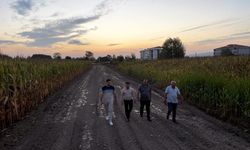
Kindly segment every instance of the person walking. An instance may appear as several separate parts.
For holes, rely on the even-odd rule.
[[[127,118],[128,123],[130,120],[130,115],[133,108],[134,99],[135,95],[135,91],[130,87],[130,83],[129,82],[125,82],[125,87],[121,90],[121,94],[124,105],[125,110],[125,114]]]
[[[114,102],[116,99],[115,89],[113,85],[112,87],[111,80],[109,79],[106,80],[106,85],[102,87],[102,91],[100,100],[102,104],[104,104],[106,115],[106,120],[109,121],[109,125],[112,126],[113,126],[112,117],[113,119],[113,106]]]
[[[175,124],[176,122],[176,115],[178,103],[178,99],[180,99],[182,101],[183,99],[181,95],[180,91],[176,85],[176,81],[171,81],[171,84],[170,85],[166,87],[165,92],[164,99],[164,103],[168,106],[167,119],[169,119],[169,117],[171,114],[172,112],[172,120]]]
[[[140,116],[143,117],[144,107],[145,106],[146,106],[147,118],[148,121],[151,121],[150,112],[151,96],[151,86],[149,84],[147,79],[144,79],[142,84],[139,86],[138,91],[138,100],[140,100]]]

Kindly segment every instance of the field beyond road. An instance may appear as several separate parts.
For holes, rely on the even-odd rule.
[[[110,128],[104,117],[103,108],[98,106],[98,98],[99,88],[105,83],[104,79],[111,78],[119,96],[120,91],[125,81],[130,81],[133,88],[137,88],[139,83],[131,79],[126,77],[111,69],[101,65],[94,65],[91,70],[73,80],[58,91],[47,98],[38,108],[27,115],[25,119],[2,131],[0,138],[0,150],[76,150],[80,149],[84,150],[88,149],[99,150],[107,149],[108,150],[164,150],[168,149],[172,150],[205,149],[218,149],[246,150],[250,149],[249,138],[245,138],[243,131],[210,116],[192,106],[185,103],[179,107],[177,118],[179,123],[175,124],[170,121],[166,120],[166,106],[162,104],[160,95],[154,90],[152,100],[152,122],[148,122],[145,118],[140,118],[138,112],[138,102],[134,107],[132,114],[131,122],[126,122],[123,107],[118,103],[115,104],[115,113],[114,126]]]
[[[185,100],[212,115],[223,120],[233,123],[233,124],[250,130],[250,61],[250,57],[222,57],[200,58],[171,59],[167,60],[149,61],[136,61],[120,63],[118,69],[128,75],[141,80],[145,78],[150,79],[153,84],[162,90],[169,84],[171,80],[176,80],[179,88],[184,96]]]

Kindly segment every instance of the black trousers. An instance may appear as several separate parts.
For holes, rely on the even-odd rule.
[[[177,107],[177,103],[168,103],[168,108],[167,119],[169,119],[169,117],[173,111],[172,117],[173,121],[176,121],[176,115]]]
[[[124,100],[125,114],[128,120],[130,119],[130,115],[133,108],[133,100]]]
[[[150,119],[150,107],[151,101],[147,100],[141,100],[140,103],[140,116],[143,117],[144,107],[145,106],[146,106],[147,118]]]

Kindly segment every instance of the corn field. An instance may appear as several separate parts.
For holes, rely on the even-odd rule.
[[[74,61],[73,60],[67,61],[52,61],[30,60],[0,60],[0,129],[2,129],[16,121],[21,120],[27,112],[37,107],[40,103],[44,101],[45,97],[57,89],[61,87],[65,82],[70,80],[87,70],[90,66],[90,62]]]
[[[190,58],[171,60],[145,61],[127,62],[122,63],[117,66],[119,70],[140,80],[144,78],[150,79],[155,85],[162,89],[172,80],[176,80],[179,88],[181,89],[182,93],[187,101],[210,114],[227,121],[240,126],[250,128],[250,57],[220,57],[216,58]]]

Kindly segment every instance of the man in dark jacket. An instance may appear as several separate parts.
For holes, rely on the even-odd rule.
[[[148,121],[151,121],[150,112],[151,96],[151,86],[149,84],[147,79],[144,79],[142,84],[139,86],[138,91],[138,100],[140,100],[140,116],[143,117],[144,106],[146,105],[147,117]]]

